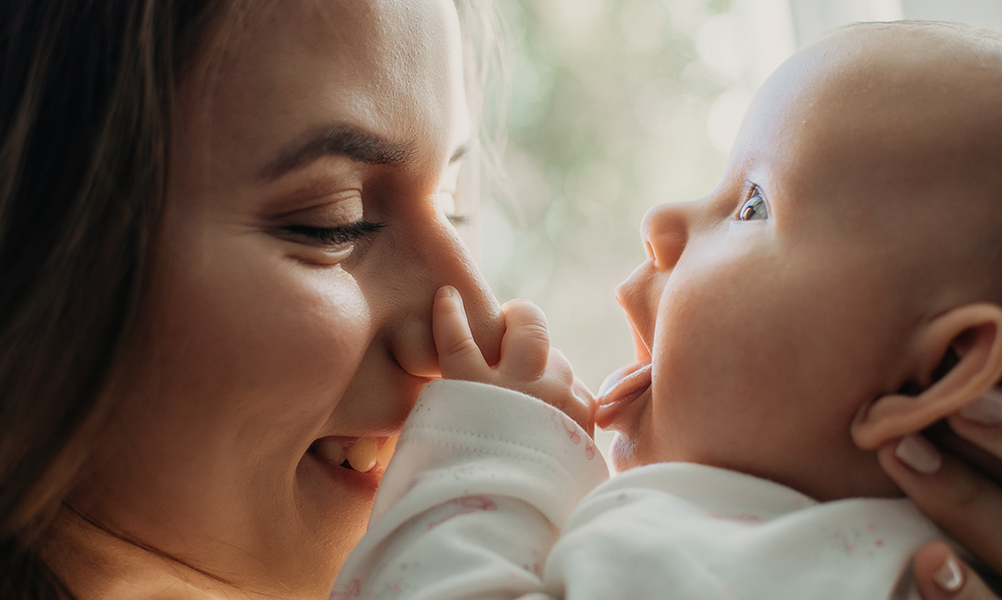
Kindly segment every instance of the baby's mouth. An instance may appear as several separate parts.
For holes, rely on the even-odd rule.
[[[597,426],[604,429],[612,425],[627,406],[649,389],[651,385],[652,367],[651,363],[638,361],[619,369],[608,376],[600,388],[595,415],[595,422]]]
[[[385,468],[393,454],[396,446],[397,436],[379,438],[367,437],[355,438],[336,436],[328,436],[317,440],[310,446],[309,452],[328,462],[354,471],[367,472],[373,469],[377,464]]]
[[[622,367],[614,371],[605,378],[600,386],[597,396],[600,405],[604,398],[614,390],[619,387],[622,382],[637,371],[650,364],[649,361],[637,361]]]
[[[600,387],[596,403],[595,422],[597,426],[604,429],[612,425],[625,409],[629,405],[651,387],[652,373],[652,357],[648,346],[627,311],[627,315],[634,343],[636,361],[618,369],[606,377]]]

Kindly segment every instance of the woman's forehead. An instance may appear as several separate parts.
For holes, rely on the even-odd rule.
[[[451,151],[458,138],[468,134],[468,117],[463,93],[461,45],[455,8],[450,0],[396,0],[364,1],[304,0],[300,2],[271,2],[267,11],[239,19],[231,34],[222,33],[226,45],[215,68],[202,69],[203,79],[187,83],[185,137],[188,149],[202,149],[218,165],[236,168],[244,175],[259,171],[296,140],[313,131],[345,126],[368,132],[437,160]]]

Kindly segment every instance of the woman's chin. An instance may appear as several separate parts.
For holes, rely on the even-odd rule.
[[[330,577],[331,581],[351,550],[364,534],[376,492],[384,470],[382,466],[378,465],[366,472],[361,472],[329,462],[307,451],[303,456],[296,471],[297,493],[296,506],[300,521],[315,539],[323,539],[322,544],[330,554]]]
[[[346,511],[353,512],[355,507],[365,507],[364,514],[361,520],[363,526],[368,517],[368,511],[371,506],[384,470],[379,463],[365,473],[331,462],[319,457],[311,452],[306,452],[299,463],[296,476],[300,493],[321,516],[344,521]]]

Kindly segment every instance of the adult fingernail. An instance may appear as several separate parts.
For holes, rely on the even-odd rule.
[[[896,457],[916,472],[924,474],[932,474],[939,470],[942,463],[941,456],[935,447],[924,437],[914,434],[910,434],[902,437],[895,450]]]
[[[1002,423],[1002,393],[994,389],[990,389],[985,392],[977,399],[959,410],[959,414],[964,418],[985,425],[996,425]]]
[[[450,297],[454,295],[457,291],[451,286],[447,285],[439,288],[436,295],[437,298],[442,299]]]
[[[951,555],[934,575],[933,578],[936,584],[944,590],[948,592],[954,592],[960,589],[963,584],[963,575],[957,560]]]

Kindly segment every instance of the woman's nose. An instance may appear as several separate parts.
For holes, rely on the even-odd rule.
[[[461,293],[473,336],[489,364],[496,364],[500,357],[500,346],[504,328],[504,321],[500,306],[456,231],[444,217],[440,217],[414,236],[400,270],[407,284],[399,287],[399,307],[403,309],[393,329],[391,347],[395,359],[406,371],[414,375],[432,377],[439,375],[438,358],[432,335],[431,320],[433,299],[436,292],[442,285],[451,285]]]
[[[689,234],[687,209],[688,203],[666,203],[651,208],[644,216],[641,226],[641,235],[647,250],[648,257],[653,259],[658,269],[669,269],[673,268],[684,250]]]

